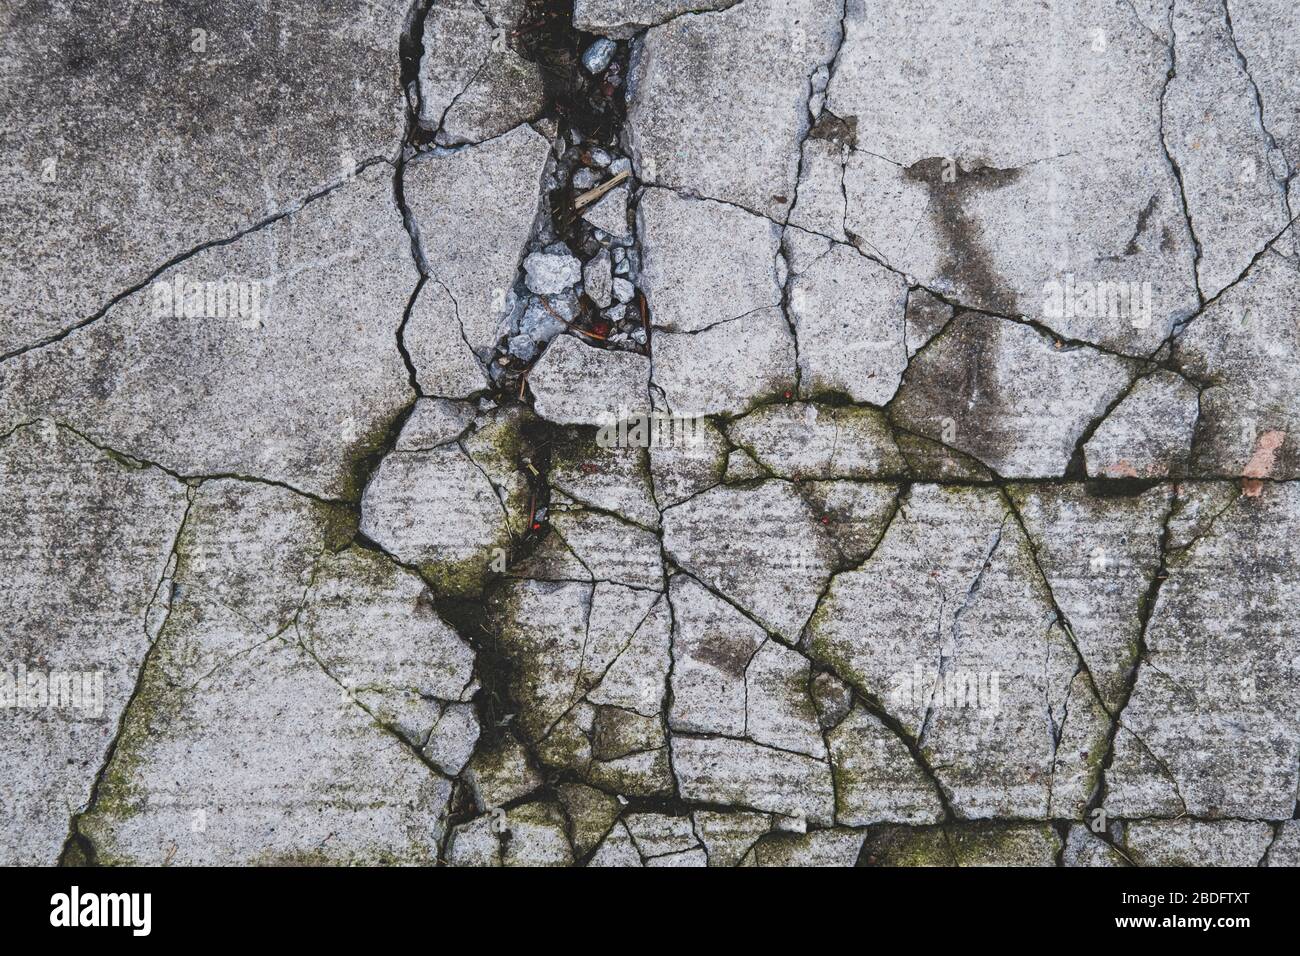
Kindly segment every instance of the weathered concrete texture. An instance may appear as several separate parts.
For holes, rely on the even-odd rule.
[[[774,834],[761,840],[745,858],[741,865],[764,867],[846,867],[855,865],[859,857],[863,839],[862,832],[846,829],[827,829],[800,835],[788,834]]]
[[[557,537],[571,552],[587,573],[585,577],[598,581],[610,581],[630,587],[652,590],[662,587],[662,568],[659,541],[651,531],[599,512],[557,506],[550,520]]]
[[[1300,155],[1300,96],[1288,78],[1300,67],[1300,45],[1295,42],[1296,31],[1300,26],[1300,13],[1294,5],[1267,0],[1233,0],[1226,7],[1232,17],[1232,37],[1235,47],[1243,62],[1260,107],[1259,115],[1269,146],[1269,169],[1273,177],[1289,184],[1289,216],[1299,207],[1294,176],[1297,159]],[[1295,233],[1291,231],[1282,240],[1289,252],[1298,251]]]
[[[721,12],[688,14],[647,31],[636,53],[630,77],[631,91],[626,131],[636,171],[644,183],[673,187],[737,205],[784,222],[797,187],[799,145],[808,128],[809,74],[833,58],[840,35],[841,5],[830,0],[748,0]],[[710,105],[701,109],[701,97]]]
[[[847,481],[801,483],[800,491],[818,515],[840,558],[840,566],[856,565],[866,560],[881,538],[894,512],[898,499],[898,488],[890,484]]]
[[[905,317],[908,290],[902,278],[846,246],[838,244],[791,280],[788,303],[798,342],[801,396],[842,393],[855,402],[883,405],[894,396],[908,362]]]
[[[575,0],[573,7],[574,26],[581,30],[610,37],[625,39],[647,27],[659,24],[685,13],[728,8],[739,0]]]
[[[855,0],[406,0],[312,6],[293,0],[81,7],[43,0],[1,14],[0,73],[6,78],[0,310],[0,580],[8,623],[0,674],[0,863],[398,864],[503,867],[1300,865],[1300,676],[1293,623],[1300,592],[1300,244],[1290,216],[1300,205],[1300,11],[1280,0],[983,0],[945,5]]]
[[[427,451],[465,437],[475,423],[476,413],[474,405],[438,398],[418,399],[404,424],[395,444],[395,450],[400,452]]]
[[[499,817],[480,817],[455,829],[449,840],[446,863],[451,866],[508,867],[567,866],[573,864],[573,854],[566,835],[566,824],[563,809],[555,803],[529,803],[502,812]]]
[[[615,425],[633,415],[642,415],[650,410],[649,383],[650,359],[634,353],[597,348],[583,343],[575,336],[559,336],[533,368],[529,383],[534,399],[534,407],[542,418],[560,425]]]
[[[1132,352],[1147,352],[1197,306],[1193,244],[1184,218],[1178,179],[1164,152],[1160,101],[1171,58],[1157,12],[1146,27],[1130,7],[1068,0],[1044,8],[1027,0],[995,5],[969,5],[940,18],[922,7],[850,0],[846,37],[826,93],[826,108],[833,116],[853,119],[852,146],[842,172],[848,210],[842,224],[864,251],[971,306],[1044,320],[1058,333]],[[1110,293],[1122,294],[1117,307],[1095,304]],[[828,234],[831,225],[800,224]]]
[[[1178,0],[1173,5],[1172,21],[1176,73],[1170,80],[1163,98],[1166,144],[1180,174],[1192,229],[1199,243],[1198,278],[1202,293],[1211,298],[1240,276],[1257,253],[1290,221],[1284,188],[1271,164],[1269,136],[1262,123],[1257,91],[1240,56],[1223,0]]]
[[[165,6],[109,0],[88,17],[81,5],[59,1],[8,8],[3,46],[7,123],[0,164],[9,171],[0,221],[7,239],[0,253],[0,271],[25,281],[4,283],[0,296],[0,356],[48,339],[94,316],[174,259],[215,240],[227,240],[351,174],[366,160],[395,156],[404,121],[397,48],[410,6],[406,0],[322,7],[304,0],[221,0],[181,12]]]
[[[778,257],[780,230],[774,222],[719,202],[684,198],[667,189],[646,189],[638,208],[639,228],[643,253],[642,282],[655,328],[680,332],[698,332],[781,303],[785,269]]]
[[[500,333],[500,326],[508,315],[508,293],[513,286],[537,210],[540,180],[549,149],[548,141],[526,125],[477,145],[423,154],[405,166],[402,181],[425,269],[444,289],[464,341],[482,358],[487,358]],[[435,303],[443,320],[436,328],[446,328],[447,301]]]
[[[1136,495],[1108,494],[1105,484],[1093,486],[1015,486],[1009,491],[1031,540],[1036,558],[1056,605],[1066,617],[1073,641],[1102,700],[1113,710],[1123,702],[1131,669],[1136,660],[1141,629],[1141,608],[1160,566],[1163,526],[1172,504],[1169,486],[1160,486]]]
[[[465,742],[471,752],[479,730],[473,715],[458,709],[447,714],[452,704],[468,700],[476,689],[473,676],[474,652],[434,611],[427,588],[416,574],[401,569],[383,556],[355,548],[325,557],[318,564],[295,627],[302,645],[359,705],[412,744],[443,756],[455,775],[468,757]]]
[[[834,814],[834,793],[828,763],[804,755],[771,748],[746,741],[720,737],[697,737],[674,733],[671,742],[673,767],[683,799],[767,811],[797,820],[819,825],[830,824]]]
[[[727,426],[727,435],[735,444],[748,451],[759,464],[776,476],[794,480],[817,479],[869,479],[899,477],[907,472],[907,465],[899,451],[884,415],[874,410],[855,407],[840,408],[812,403],[782,403],[763,406]]]
[[[835,576],[810,625],[810,650],[898,720],[932,765],[957,814],[966,817],[1035,817],[1081,813],[1094,785],[1108,724],[1070,640],[1055,619],[1049,593],[1035,566],[1028,542],[997,491],[914,486],[870,559],[861,568]]]
[[[447,288],[438,279],[432,278],[422,284],[403,327],[401,338],[415,371],[416,383],[423,395],[450,398],[466,398],[487,388],[488,380],[482,363],[466,339],[459,318],[458,306]]]
[[[1139,665],[1135,689],[1122,714],[1113,765],[1106,774],[1106,807],[1113,816],[1153,816],[1236,817],[1260,820],[1290,819],[1294,811],[1300,758],[1300,733],[1293,718],[1300,703],[1300,684],[1289,620],[1300,586],[1295,540],[1300,492],[1293,484],[1264,482],[1254,495],[1239,496],[1197,539],[1168,558],[1168,578],[1158,592],[1146,633],[1146,653]]]
[[[499,652],[508,664],[511,696],[521,708],[511,722],[535,748],[546,765],[576,773],[595,787],[621,794],[664,795],[671,790],[662,713],[670,664],[670,616],[662,594],[641,586],[598,580],[593,583],[523,579],[504,583],[489,594],[488,607]]]
[[[638,447],[606,447],[601,443],[598,430],[573,428],[554,440],[550,447],[551,459],[547,477],[551,488],[558,490],[578,504],[614,513],[630,522],[649,528],[658,527],[660,515],[652,493],[650,472],[645,449]]]
[[[716,487],[664,511],[664,552],[702,582],[739,606],[764,627],[792,642],[797,641],[821,590],[835,568],[837,555],[828,535],[811,508],[788,481],[770,480],[751,488]]]
[[[101,320],[8,362],[0,382],[0,431],[39,415],[57,418],[112,448],[187,475],[237,474],[272,479],[320,496],[355,499],[359,494],[355,475],[362,458],[380,449],[386,432],[412,396],[408,375],[395,342],[403,311],[418,278],[410,258],[410,242],[392,195],[391,168],[380,164],[295,213],[230,244],[208,248],[162,274],[156,283],[118,301]],[[247,308],[215,311],[219,289],[233,283]]]
[[[894,420],[906,429],[970,455],[1005,478],[1043,478],[1064,476],[1080,438],[1123,392],[1136,371],[1134,364],[1085,346],[1065,346],[1025,324],[966,312],[954,318],[943,333],[916,356],[891,407]]]
[[[719,430],[707,421],[701,421],[695,441],[675,443],[656,443],[649,450],[650,467],[656,500],[660,508],[677,504],[698,493],[721,482],[725,473],[728,457],[725,439]]]
[[[159,624],[171,600],[172,548],[188,503],[186,488],[154,468],[136,468],[108,456],[65,429],[46,422],[23,427],[0,441],[0,562],[6,583],[0,603],[6,620],[4,733],[0,735],[0,760],[7,783],[0,823],[0,854],[7,865],[51,865],[57,861],[68,833],[70,815],[85,807]],[[73,677],[87,692],[48,706],[61,674]],[[15,707],[15,683],[26,687],[29,674],[37,678],[29,704]]]
[[[730,322],[708,327],[696,333],[659,332],[655,337],[651,383],[662,393],[664,401],[671,412],[682,416],[742,414],[764,398],[792,390],[796,380],[796,350],[793,335],[779,306],[773,306],[743,315]]]
[[[1130,865],[1124,853],[1082,824],[1075,824],[1070,827],[1062,854],[1061,864],[1070,867],[1119,867]]]
[[[611,191],[598,201],[583,209],[582,218],[602,232],[617,239],[625,239],[632,233],[628,219],[628,209],[629,191],[626,186]]]
[[[809,663],[798,653],[772,641],[755,623],[687,576],[674,577],[669,593],[674,611],[672,690],[669,727],[677,731],[745,738],[763,744],[824,759],[826,752],[815,709],[808,693]]]
[[[1300,383],[1293,358],[1300,346],[1300,264],[1273,251],[1264,254],[1247,276],[1208,307],[1176,341],[1174,355],[1178,366],[1190,377],[1208,383],[1201,397],[1196,446],[1192,464],[1193,473],[1215,477],[1294,478],[1300,475]]]
[[[1246,867],[1259,865],[1274,836],[1273,826],[1264,822],[1234,821],[1205,822],[1194,820],[1179,821],[1138,821],[1127,824],[1124,829],[1124,850],[1138,866],[1227,866]]]
[[[900,739],[874,716],[858,706],[828,736],[836,784],[837,822],[853,826],[882,822],[919,824],[939,822],[943,817],[943,808],[933,783],[923,774]]]
[[[479,590],[487,577],[492,560],[507,551],[528,520],[528,487],[517,465],[521,415],[516,411],[494,411],[477,422],[474,433],[462,440],[407,451],[398,449],[385,457],[367,485],[361,503],[360,532],[404,562],[419,566],[446,594]]]
[[[736,866],[760,837],[771,829],[771,819],[767,814],[745,812],[733,813],[699,811],[693,815],[695,830],[705,847],[710,866]]]
[[[1060,839],[1051,827],[1031,824],[978,824],[941,827],[917,827],[883,826],[869,828],[862,844],[860,862],[868,866],[1052,866],[1061,847]]]
[[[439,141],[447,145],[481,141],[503,133],[541,114],[545,107],[542,69],[516,50],[525,4],[522,0],[495,0],[481,5],[469,0],[433,3],[424,22],[424,51],[419,70],[419,124],[439,135]]]
[[[1094,477],[1121,478],[1162,478],[1186,472],[1199,410],[1199,396],[1196,388],[1185,380],[1169,372],[1159,371],[1139,380],[1083,445],[1087,474]]]
[[[1264,863],[1268,866],[1280,866],[1291,867],[1300,866],[1300,822],[1292,820],[1277,825],[1276,837],[1269,848]]]
[[[118,743],[90,809],[77,825],[100,862],[175,863],[429,863],[435,858],[451,782],[423,762],[410,745],[375,722],[391,716],[404,729],[433,723],[421,691],[457,699],[468,687],[472,654],[420,601],[423,583],[377,556],[353,552],[331,553],[351,535],[346,516],[288,491],[246,482],[216,481],[202,484],[179,539],[169,614],[148,657]]]

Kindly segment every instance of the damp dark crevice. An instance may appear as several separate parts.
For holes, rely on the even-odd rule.
[[[418,398],[426,398],[418,380],[418,370],[409,352],[405,339],[405,333],[413,310],[423,288],[427,281],[427,276],[421,275],[416,284],[406,305],[396,334],[398,350],[408,374],[408,380],[412,390]]]

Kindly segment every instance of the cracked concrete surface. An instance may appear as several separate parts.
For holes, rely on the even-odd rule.
[[[1300,654],[1291,625],[1300,591],[1300,252],[1292,222],[1300,138],[1300,12],[1279,0],[898,4],[861,0],[403,0],[311,6],[288,0],[160,6],[108,0],[91,21],[76,4],[4,2],[6,244],[0,252],[0,595],[9,622],[0,677],[0,861],[24,864],[391,864],[467,866],[1300,866]]]

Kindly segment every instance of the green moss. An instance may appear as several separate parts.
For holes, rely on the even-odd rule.
[[[861,859],[869,866],[928,867],[937,866],[948,867],[957,864],[943,826],[922,826],[918,827],[886,825],[870,828],[864,843]]]
[[[420,565],[421,573],[440,597],[457,598],[473,597],[481,594],[490,574],[491,550],[483,555],[459,561],[449,562],[425,562]]]
[[[80,823],[81,829],[98,845],[95,835],[100,821],[124,820],[143,812],[147,797],[138,782],[149,742],[179,714],[183,706],[183,697],[163,676],[170,649],[167,633],[163,631],[146,665],[138,692],[129,704],[115,750],[99,786],[94,805]]]
[[[355,512],[341,505],[330,505],[319,508],[321,530],[325,547],[332,552],[342,551],[354,540],[358,525],[358,517]]]
[[[540,742],[536,745],[538,757],[550,767],[585,774],[591,762],[591,743],[578,724],[570,714],[557,722],[551,732]]]
[[[1053,860],[1060,846],[1057,834],[1049,824],[1024,824],[1010,825],[989,823],[949,827],[949,840],[958,866],[1014,865],[1042,865]]]
[[[618,761],[605,762],[592,761],[589,770],[589,782],[606,790],[630,796],[647,797],[671,797],[673,789],[673,779],[669,765],[667,747],[655,752],[648,767],[643,764],[644,754]]]
[[[409,404],[400,410],[377,423],[347,448],[343,457],[347,463],[346,472],[341,482],[339,497],[348,501],[359,501],[370,476],[385,454],[393,448],[402,427],[417,401],[414,395]]]

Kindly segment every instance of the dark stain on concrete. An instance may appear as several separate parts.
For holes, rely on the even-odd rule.
[[[968,209],[968,200],[976,193],[1004,188],[1020,178],[1022,172],[1017,169],[999,169],[982,165],[964,166],[961,161],[944,157],[929,157],[904,168],[903,175],[907,180],[924,184],[930,194],[929,215],[942,236],[943,254],[940,268],[942,277],[959,289],[972,304],[989,311],[1010,314],[1015,312],[1015,297],[996,274],[979,225]]]

